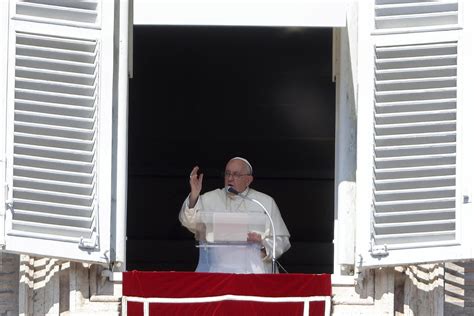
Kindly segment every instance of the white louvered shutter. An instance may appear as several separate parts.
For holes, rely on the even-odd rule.
[[[458,0],[375,0],[375,8],[374,13],[375,19],[375,30],[384,30],[396,32],[409,31],[413,30],[418,31],[424,29],[429,31],[433,26],[437,29],[450,29],[458,25]]]
[[[9,208],[6,212],[5,233],[5,250],[15,252],[96,262],[107,262],[110,252],[111,181],[113,38],[113,1],[85,0],[81,1],[61,0],[11,0],[10,5],[10,24],[8,66],[7,176]]]
[[[4,247],[5,243],[4,239],[5,235],[4,229],[5,225],[4,221],[6,208],[6,194],[7,194],[5,181],[6,149],[5,145],[6,137],[6,104],[7,80],[8,82],[7,73],[8,66],[7,59],[8,54],[7,47],[4,44],[3,49],[0,45],[0,181],[2,181],[0,192],[0,250]],[[8,43],[8,25],[9,19],[8,2],[0,1],[0,43]]]
[[[370,52],[364,61],[372,70],[359,78],[359,113],[358,198],[358,210],[361,214],[358,236],[358,252],[361,266],[377,266],[472,258],[472,231],[464,224],[472,220],[471,187],[471,168],[467,162],[471,156],[472,129],[469,117],[471,113],[469,101],[473,101],[466,76],[473,71],[471,62],[472,40],[467,34],[472,23],[458,24],[458,1],[402,1],[376,0],[374,7],[374,22],[365,49]]]

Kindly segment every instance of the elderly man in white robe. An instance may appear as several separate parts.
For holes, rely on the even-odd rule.
[[[179,215],[180,222],[193,233],[198,234],[200,222],[200,212],[247,212],[253,216],[262,216],[263,210],[250,199],[255,199],[264,205],[271,217],[275,227],[275,258],[279,257],[290,248],[289,233],[278,208],[273,198],[249,187],[253,180],[253,169],[248,160],[240,157],[234,157],[228,161],[225,170],[224,188],[211,191],[201,195],[202,185],[204,174],[198,174],[199,167],[195,166],[191,172],[189,181],[191,192],[184,202]],[[261,234],[250,231],[247,236],[247,246],[241,247],[200,247],[199,263],[195,271],[200,272],[247,273],[272,273],[272,260],[273,238],[271,228],[268,221],[265,232]],[[228,191],[237,191],[238,195]]]

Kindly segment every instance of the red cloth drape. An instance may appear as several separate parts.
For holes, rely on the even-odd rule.
[[[317,275],[311,274],[237,274],[182,272],[146,272],[132,271],[123,273],[123,295],[131,297],[190,298],[211,297],[229,294],[236,295],[267,297],[294,297],[331,296],[331,284],[330,275],[326,274]],[[303,302],[268,302],[234,301],[227,300],[211,303],[156,303],[150,304],[150,315],[236,315],[240,316],[247,315],[303,315]],[[143,315],[143,307],[142,303],[127,302],[128,315]],[[324,302],[310,302],[310,315],[324,315]]]

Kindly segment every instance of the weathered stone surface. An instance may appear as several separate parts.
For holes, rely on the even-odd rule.
[[[474,261],[468,261],[466,262],[453,262],[445,264],[445,302],[444,315],[448,316],[455,315],[474,315]]]
[[[4,253],[0,253],[0,315],[4,316],[18,315],[18,304],[19,282],[18,284],[19,276],[19,255]]]
[[[92,296],[100,301],[100,296],[105,295],[97,290],[109,282],[100,276],[101,268],[82,263],[56,260],[47,258],[36,258],[22,255],[19,269],[21,277],[16,279],[16,284],[20,279],[20,299],[22,303],[20,307],[20,315],[30,316],[41,315],[73,315],[77,316],[82,315],[92,315],[115,316],[120,314],[120,305],[118,300],[115,302],[99,302],[91,300]],[[107,294],[115,296],[121,296],[121,290],[113,292]],[[95,290],[92,293],[91,288]]]

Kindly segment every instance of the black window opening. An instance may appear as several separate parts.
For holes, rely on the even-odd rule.
[[[335,85],[331,79],[332,51],[332,28],[161,26],[134,26],[134,78],[130,80],[127,243],[127,270],[156,270],[193,271],[197,265],[198,253],[192,234],[179,224],[178,213],[183,201],[189,192],[188,175],[194,165],[200,165],[205,175],[203,192],[223,186],[222,172],[228,159],[234,156],[242,156],[250,160],[255,170],[254,188],[274,196],[291,235],[292,248],[278,260],[289,273],[333,273],[333,259],[335,104]]]

